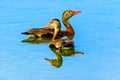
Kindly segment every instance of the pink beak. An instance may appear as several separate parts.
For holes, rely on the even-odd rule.
[[[44,26],[44,28],[49,28],[50,26],[50,24],[46,24],[48,25]]]
[[[71,13],[74,15],[75,15],[82,12],[83,11],[77,10],[76,10]]]

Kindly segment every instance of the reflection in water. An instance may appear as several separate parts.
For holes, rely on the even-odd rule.
[[[50,43],[52,39],[52,36],[50,36],[46,37],[48,36],[42,37],[29,36],[29,37],[21,41],[24,43],[39,44],[46,43]],[[75,35],[68,35],[67,38],[72,40],[74,36]],[[59,37],[60,40],[63,36],[60,36],[62,37]]]
[[[82,52],[75,51],[74,47],[63,47],[57,48],[54,46],[49,45],[51,46],[49,46],[50,48],[55,54],[63,56],[72,56],[76,54],[85,54]]]
[[[22,42],[25,42],[35,44],[48,43],[50,43],[52,38],[53,37],[48,36],[50,37],[39,37],[31,36],[26,39],[22,40]]]
[[[52,39],[53,35],[51,36],[46,36],[42,37],[30,36],[27,38],[23,40],[22,41],[22,42],[35,44],[48,43],[50,43]],[[74,36],[75,35],[69,35],[66,37],[72,40]],[[59,39],[60,39],[65,36],[60,36]]]
[[[83,52],[79,52],[74,50],[74,47],[64,47],[56,48],[55,46],[51,45],[49,46],[51,50],[55,53],[56,57],[56,59],[51,59],[45,58],[45,60],[47,60],[51,65],[57,67],[58,69],[61,65],[62,66],[63,61],[62,56],[66,56],[66,57],[70,56],[74,56],[76,54],[85,54]]]
[[[62,66],[63,60],[62,56],[69,57],[70,56],[74,56],[76,54],[85,54],[83,52],[75,51],[74,46],[74,44],[72,45],[67,46],[64,44],[65,45],[58,48],[55,47],[55,45],[51,45],[51,43],[49,46],[52,52],[53,51],[55,53],[56,57],[57,58],[53,59],[45,58],[45,60],[46,60],[53,66],[57,67],[58,68]],[[51,41],[51,37],[44,37],[38,38],[34,36],[30,36],[30,37],[22,41],[23,42],[25,42],[35,44],[48,43],[52,42]],[[68,36],[73,37],[73,35],[69,36],[71,35]]]
[[[63,60],[61,55],[57,54],[56,55],[56,59],[51,59],[45,58],[45,60],[47,60],[51,65],[57,67],[58,69],[61,65],[62,67]]]

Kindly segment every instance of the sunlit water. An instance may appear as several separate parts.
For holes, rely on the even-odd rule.
[[[0,80],[120,80],[120,1],[118,0],[78,0],[80,1],[73,0],[65,1],[55,0],[51,1],[47,0],[48,1],[42,0],[31,0],[27,1],[23,0],[1,0],[0,3]],[[46,23],[47,25],[48,21],[54,18],[58,18],[61,20],[62,13],[67,9],[71,9],[80,10],[82,11],[82,13],[75,16],[70,19],[71,24],[74,26],[75,34],[76,32],[74,39],[73,39],[75,43],[75,48],[77,51],[81,51],[85,52],[85,55],[77,55],[70,57],[63,57],[63,63],[61,67],[60,68],[56,68],[52,66],[46,61],[44,59],[45,57],[49,58],[54,59],[55,57],[54,53],[50,50],[49,45],[50,44],[37,44],[21,43],[22,40],[28,37],[29,36],[22,35],[21,32],[23,32],[29,29],[36,27],[43,27]],[[61,28],[64,29],[66,28]]]

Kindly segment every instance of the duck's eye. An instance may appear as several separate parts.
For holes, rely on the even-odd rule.
[[[70,11],[66,14],[71,14],[71,11]]]

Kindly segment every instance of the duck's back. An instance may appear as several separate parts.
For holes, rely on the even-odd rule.
[[[29,30],[26,32],[21,33],[23,34],[30,35],[39,36],[40,38],[40,36],[49,34],[53,35],[54,33],[54,29],[50,28],[45,29],[47,28],[34,28]]]

